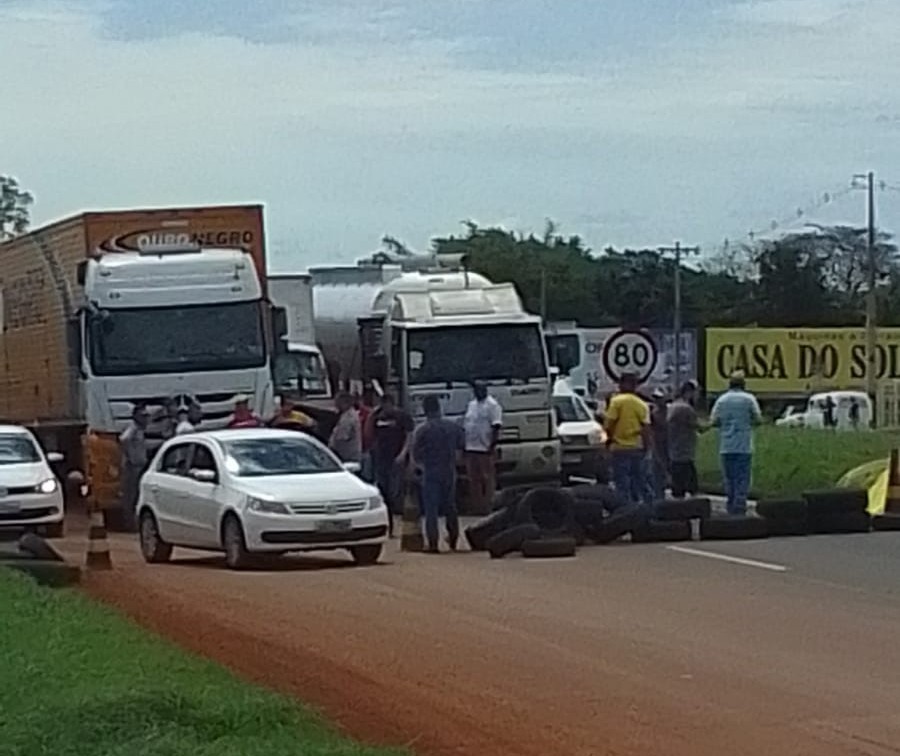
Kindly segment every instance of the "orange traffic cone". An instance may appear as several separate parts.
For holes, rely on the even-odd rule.
[[[891,451],[888,472],[888,483],[885,501],[885,513],[894,514],[900,514],[900,452],[896,448]]]

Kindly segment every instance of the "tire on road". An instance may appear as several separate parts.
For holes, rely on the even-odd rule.
[[[894,513],[885,513],[887,514],[877,515],[872,518],[872,529],[879,532],[891,532],[900,531],[900,514]]]
[[[643,525],[632,532],[632,543],[680,542],[692,540],[693,536],[691,521],[685,520],[665,521],[653,520],[648,520]]]
[[[731,516],[712,518],[700,521],[700,540],[745,540],[766,538],[769,534],[769,527],[766,518],[747,516]]]
[[[865,513],[868,506],[868,492],[864,489],[833,489],[816,491],[804,492],[803,496],[808,506],[808,514],[811,518],[820,515]]]
[[[522,553],[525,558],[562,558],[575,556],[577,549],[575,539],[571,537],[561,536],[557,537],[527,540],[521,546]]]
[[[572,487],[569,491],[576,500],[586,500],[599,502],[606,511],[613,513],[627,506],[628,502],[623,496],[607,485],[599,484],[585,484]]]
[[[756,514],[770,520],[785,520],[789,521],[798,520],[805,520],[808,512],[808,505],[805,499],[800,498],[796,499],[768,499],[760,500],[756,506]]]
[[[517,506],[523,497],[530,489],[526,486],[512,486],[497,491],[494,495],[492,503],[492,510],[496,512],[502,510]]]
[[[487,541],[487,549],[491,557],[495,559],[503,557],[515,551],[519,551],[527,540],[540,539],[541,531],[537,524],[527,523],[526,524],[516,525],[493,536]]]
[[[806,517],[798,518],[770,518],[766,517],[765,520],[767,524],[769,536],[778,537],[805,536],[809,534],[809,524]]]
[[[18,550],[34,558],[40,560],[56,562],[64,562],[64,559],[49,543],[39,536],[33,533],[25,533],[18,539]]]
[[[515,508],[506,509],[498,510],[467,527],[464,533],[472,551],[483,551],[487,549],[487,543],[491,538],[512,526],[514,522]]]
[[[517,507],[516,520],[520,524],[535,523],[545,535],[572,535],[574,531],[574,511],[572,494],[565,489],[542,487],[533,489],[524,496]]]
[[[857,512],[827,513],[821,513],[811,514],[808,521],[810,534],[837,534],[868,533],[872,527],[871,518],[867,512]]]
[[[172,545],[164,542],[160,535],[157,520],[149,510],[143,510],[139,517],[139,543],[141,552],[145,561],[150,564],[156,564],[168,562],[172,556],[173,550]]]
[[[679,521],[695,519],[709,519],[711,515],[711,504],[709,499],[705,497],[693,497],[680,500],[662,500],[654,504],[654,519],[660,521]]]
[[[645,526],[648,514],[642,505],[634,504],[611,515],[607,518],[594,529],[587,534],[596,543],[602,545],[611,543],[628,534],[640,529]]]
[[[232,513],[225,517],[222,526],[222,543],[225,553],[226,566],[230,569],[239,571],[248,569],[252,563],[252,554],[247,550],[244,530],[239,520]]]
[[[602,525],[606,517],[606,513],[602,503],[598,500],[594,499],[574,499],[573,504],[573,518],[577,526],[585,533],[590,533]]]

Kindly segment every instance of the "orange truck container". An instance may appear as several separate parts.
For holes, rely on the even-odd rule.
[[[81,313],[87,303],[83,285],[85,261],[135,256],[148,247],[239,248],[252,259],[259,279],[258,285],[264,292],[266,265],[262,206],[256,205],[87,212],[47,225],[0,245],[0,421],[26,425],[36,431],[46,447],[66,453],[67,467],[88,467],[91,463],[80,455],[85,432],[116,433],[118,428],[91,428],[87,418],[83,366]]]

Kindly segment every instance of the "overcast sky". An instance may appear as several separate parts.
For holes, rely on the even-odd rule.
[[[848,184],[852,174],[872,168],[895,187],[900,181],[900,0],[322,0],[0,0],[0,42],[5,74],[0,89],[0,173],[11,173],[38,196],[33,219],[40,223],[87,208],[264,201],[275,267],[289,271],[322,262],[351,261],[377,247],[384,232],[423,248],[433,235],[457,232],[463,219],[536,231],[552,216],[565,232],[582,234],[594,248],[698,242],[707,250],[815,204]],[[804,218],[862,221],[865,197],[852,191]],[[884,225],[900,231],[900,191],[883,190],[877,196]]]

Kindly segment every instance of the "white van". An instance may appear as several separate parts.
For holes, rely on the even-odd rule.
[[[825,429],[825,408],[829,397],[834,404],[836,425],[836,430],[864,430],[869,428],[873,414],[871,400],[865,392],[844,390],[818,393],[811,396],[803,412],[791,412],[791,408],[775,422],[778,427],[801,427]],[[851,409],[855,403],[858,408],[858,420],[855,424],[851,418],[852,414]]]

